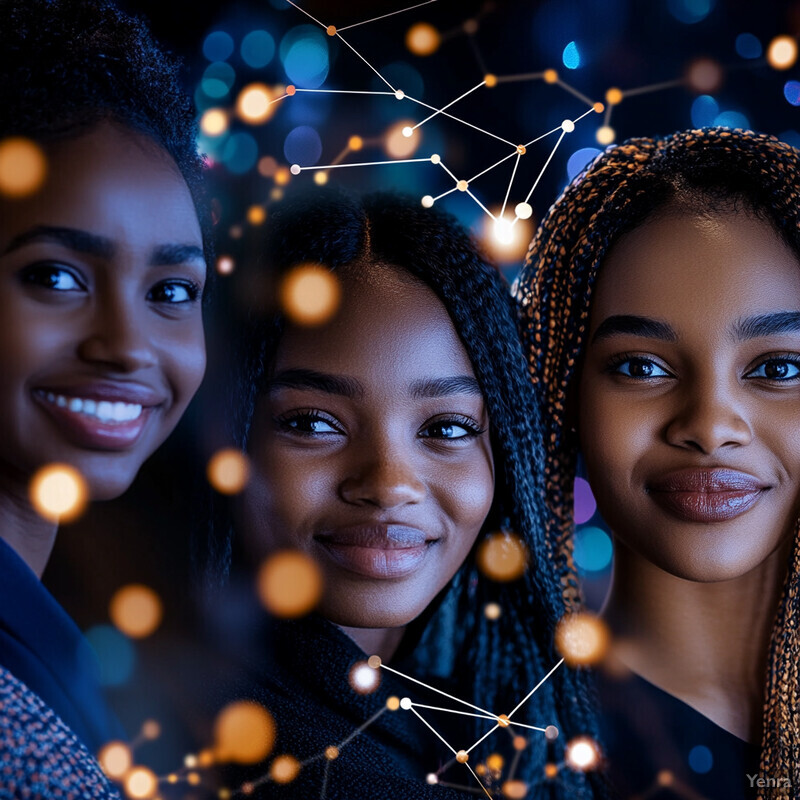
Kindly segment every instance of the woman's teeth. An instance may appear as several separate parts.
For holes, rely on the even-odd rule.
[[[74,397],[69,397],[48,392],[44,395],[47,401],[75,413],[79,413],[96,418],[102,422],[127,422],[135,420],[141,415],[143,409],[142,405],[122,402],[98,401]]]

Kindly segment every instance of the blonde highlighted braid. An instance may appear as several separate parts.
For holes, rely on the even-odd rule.
[[[800,152],[773,137],[748,131],[715,128],[684,131],[662,138],[636,138],[606,150],[571,183],[549,211],[532,242],[521,274],[514,286],[532,382],[541,407],[546,449],[546,503],[548,510],[548,531],[560,575],[572,575],[573,487],[578,451],[577,437],[570,425],[570,402],[588,328],[591,300],[597,273],[611,246],[626,232],[634,228],[659,209],[671,203],[705,211],[741,204],[750,212],[771,223],[800,259]],[[763,721],[761,775],[789,778],[793,787],[800,787],[800,711],[798,707],[800,644],[800,536],[796,536],[770,646]],[[578,596],[572,581],[564,583],[565,598],[572,603]]]

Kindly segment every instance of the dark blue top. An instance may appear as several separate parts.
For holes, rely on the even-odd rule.
[[[105,742],[122,736],[121,727],[105,705],[98,680],[98,662],[89,644],[76,625],[28,566],[6,542],[0,539],[0,664],[44,701],[77,736],[90,752],[96,753]]]

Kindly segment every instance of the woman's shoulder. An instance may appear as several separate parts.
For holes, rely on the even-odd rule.
[[[36,694],[4,668],[0,667],[0,766],[0,799],[30,796],[44,799],[70,796],[116,800],[119,796],[102,771],[98,763],[70,729]]]

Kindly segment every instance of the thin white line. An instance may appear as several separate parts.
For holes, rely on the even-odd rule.
[[[566,132],[562,130],[562,132],[548,158],[525,199],[526,204],[528,202],[543,174],[552,159]],[[517,218],[515,216],[515,223]]]
[[[469,179],[468,183],[472,182],[498,166],[514,156],[516,152],[512,152],[491,166]],[[516,154],[519,155],[518,151]]]
[[[436,110],[435,113],[413,126],[412,130],[421,126],[431,119],[432,119],[439,114],[444,112],[444,110],[450,107],[479,88],[485,85],[485,81],[483,81],[441,108]]]
[[[336,746],[341,750],[353,739],[367,728],[381,716],[383,715],[386,710],[386,706],[385,706],[370,718],[358,728],[352,732],[340,743]]]
[[[679,86],[685,83],[685,79],[674,79],[676,80],[667,81],[623,91],[622,94],[623,98],[660,90]]]
[[[513,182],[519,163],[521,157],[521,153],[517,153],[517,157],[508,186],[507,190],[500,215],[501,219],[504,216],[507,205],[508,200]]]
[[[547,732],[545,728],[524,724],[509,720],[509,725],[519,727],[535,730],[543,732]]]
[[[336,36],[360,58],[394,93],[397,91],[381,74],[377,69],[373,66],[351,45],[337,32]]]
[[[549,678],[561,665],[564,661],[563,657],[548,673],[511,712],[507,715],[509,719],[538,689],[542,685],[546,682]]]
[[[433,197],[434,202],[435,202],[452,193],[456,191],[457,191],[457,187],[455,187],[441,194],[434,198]]]
[[[299,6],[291,0],[287,0],[288,3],[303,13],[323,28],[327,29],[327,26],[322,23],[310,14],[310,13]]]
[[[466,192],[492,219],[496,221],[495,215],[490,212],[477,198],[468,188]],[[494,718],[497,719],[496,715]]]
[[[413,706],[409,709],[437,736],[455,755],[458,752],[435,730],[419,713],[415,711]]]
[[[555,128],[547,132],[528,142],[524,145],[526,148],[557,131],[562,129],[561,124]]]
[[[488,715],[495,719],[497,718],[497,715],[492,714],[484,709],[474,705],[466,701],[462,700],[432,686],[430,686],[420,681],[394,669],[384,664],[381,664],[381,668],[387,670],[404,678],[420,685],[434,692],[442,695],[450,699]]]
[[[485,719],[493,720],[493,721],[497,720],[497,717],[481,714],[476,714],[468,712],[459,711],[442,707],[437,707],[416,703],[412,703],[412,707],[422,708],[456,714],[463,715]]]
[[[422,158],[418,159],[392,160],[385,161],[367,162],[340,164],[319,165],[300,167],[300,171],[316,170],[351,167],[369,166],[408,163],[419,163],[426,162],[430,163],[430,158]]]
[[[492,796],[477,776],[472,768],[469,764],[465,762],[465,764],[478,782],[481,787],[487,796],[491,800]]]
[[[277,102],[289,96],[288,93],[276,98],[275,98],[269,101],[268,104],[269,105],[273,103]]]
[[[447,168],[443,161],[439,160],[439,164],[446,172],[450,177],[458,183],[459,179]]]
[[[591,108],[578,117],[576,119],[572,120],[573,124],[577,123],[589,114],[594,112],[594,108],[592,105],[592,108]]]
[[[338,30],[342,31],[382,19],[420,7],[436,1],[437,0],[424,0],[426,1],[413,6],[383,15],[372,19],[357,23],[344,27]]]
[[[332,93],[355,94],[377,95],[394,96],[393,92],[372,91],[356,90],[343,90],[321,89],[305,89],[297,88],[295,92],[320,93]]]
[[[563,81],[559,79],[557,82],[564,89],[570,93],[574,96],[593,107],[593,102],[586,96]]]
[[[490,735],[501,726],[498,723],[490,730],[469,748],[466,752],[469,753]]]
[[[535,73],[528,73],[505,76],[497,76],[497,83],[508,82],[514,82],[538,79],[542,78],[544,74],[543,72],[539,72]]]
[[[440,111],[442,115],[474,129],[482,133],[505,143],[512,147],[516,148],[517,145],[501,137],[446,112]],[[435,111],[439,111],[435,106],[430,105],[408,95],[405,95],[405,98],[421,105]]]

